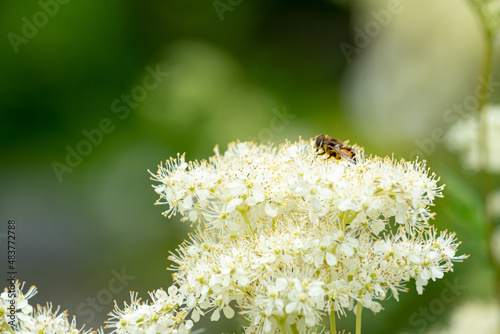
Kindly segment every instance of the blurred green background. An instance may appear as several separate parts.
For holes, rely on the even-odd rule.
[[[363,320],[370,333],[420,333],[436,324],[445,323],[449,312],[470,298],[488,298],[492,279],[482,242],[476,176],[462,172],[458,158],[445,151],[441,134],[453,123],[443,118],[445,111],[473,93],[481,55],[481,36],[473,14],[462,1],[401,1],[399,10],[384,18],[380,13],[388,8],[390,1],[305,1],[261,0],[115,1],[42,0],[17,2],[5,1],[0,4],[0,31],[4,37],[0,45],[0,196],[2,273],[6,273],[6,220],[16,219],[17,277],[40,290],[33,302],[51,301],[77,316],[78,323],[98,328],[112,309],[112,300],[125,301],[131,289],[146,299],[148,291],[171,284],[168,256],[187,235],[189,227],[175,219],[167,220],[160,214],[165,208],[152,205],[156,199],[147,170],[156,171],[157,163],[183,151],[189,160],[207,158],[217,143],[224,149],[230,140],[281,141],[325,133],[364,147],[367,154],[425,159],[446,184],[445,199],[436,200],[436,227],[456,231],[463,244],[459,251],[473,256],[440,282],[430,282],[423,296],[418,296],[411,281],[409,294],[403,294],[398,304],[392,298],[375,318],[368,310]],[[214,332],[240,331],[238,320],[202,325]],[[457,283],[461,286],[452,302],[442,302],[441,292],[449,285]],[[354,329],[353,315],[339,323],[338,328]],[[435,309],[430,318],[420,313],[420,307]]]

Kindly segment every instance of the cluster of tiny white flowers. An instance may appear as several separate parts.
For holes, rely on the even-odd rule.
[[[70,322],[66,312],[60,312],[59,306],[54,312],[52,309],[52,305],[48,304],[44,308],[39,305],[34,309],[27,301],[37,293],[36,287],[32,286],[26,293],[23,293],[24,283],[15,282],[14,289],[9,290],[6,288],[4,292],[0,295],[0,315],[2,315],[0,322],[0,333],[13,333],[26,334],[33,333],[56,334],[68,334],[91,333],[91,331],[84,331],[76,327],[76,321],[74,317]]]
[[[397,162],[392,159],[360,158],[360,162],[354,165],[344,161],[340,162],[316,158],[308,142],[302,141],[295,144],[287,144],[278,149],[271,146],[248,143],[231,144],[225,154],[221,156],[216,148],[216,155],[207,161],[186,163],[183,155],[169,161],[165,166],[161,165],[154,179],[162,183],[154,188],[160,196],[159,204],[168,204],[169,208],[164,214],[170,217],[178,212],[187,220],[203,222],[206,226],[228,235],[258,228],[270,228],[277,216],[287,216],[292,211],[316,225],[321,218],[342,220],[358,227],[365,224],[377,234],[385,228],[379,217],[383,215],[387,219],[394,217],[397,223],[406,225],[409,229],[427,221],[431,217],[428,208],[436,196],[440,196],[441,187],[433,175],[429,176],[424,164],[415,162]]]
[[[498,153],[500,150],[500,105],[486,105],[484,111],[480,115],[459,121],[451,127],[447,135],[447,145],[450,150],[457,152],[461,155],[464,167],[475,171],[484,170],[490,173],[500,173],[500,156]],[[483,142],[485,138],[486,143]]]
[[[137,333],[173,333],[177,334],[188,333],[192,325],[192,320],[185,321],[187,312],[178,308],[183,301],[183,297],[178,292],[176,286],[172,286],[168,289],[168,293],[160,289],[150,294],[151,300],[151,304],[143,303],[137,298],[137,294],[131,294],[131,301],[130,305],[126,303],[123,311],[115,304],[115,310],[111,314],[108,327],[113,329],[112,333],[123,334],[128,333],[132,334]]]
[[[175,326],[185,321],[189,315],[194,322],[210,311],[212,321],[219,320],[221,312],[228,318],[234,317],[236,307],[248,321],[247,333],[271,333],[285,324],[305,333],[319,325],[323,316],[332,313],[343,314],[357,303],[378,313],[382,308],[381,301],[391,296],[398,299],[399,292],[407,290],[404,283],[414,278],[419,294],[430,279],[436,280],[452,269],[453,261],[460,261],[466,257],[455,255],[458,244],[453,233],[438,233],[427,223],[433,216],[429,209],[436,197],[441,197],[442,188],[434,174],[430,174],[422,162],[396,161],[390,158],[364,157],[362,149],[356,148],[358,163],[317,157],[311,143],[301,140],[275,147],[247,142],[230,144],[224,155],[215,148],[215,155],[207,161],[187,163],[183,155],[166,162],[152,178],[160,184],[154,186],[160,197],[158,203],[168,205],[165,215],[169,217],[179,213],[183,220],[196,224],[196,232],[171,258],[175,263],[175,302],[177,309],[166,308],[161,316],[149,310],[161,304],[156,297],[147,307],[134,300],[122,310],[117,308],[111,321],[116,328],[127,328],[122,333],[138,333],[157,332],[155,320],[164,317],[179,320]]]
[[[10,324],[18,325],[18,319],[29,319],[33,311],[32,307],[28,302],[28,300],[38,293],[34,286],[30,287],[26,293],[23,293],[24,283],[16,282],[12,289],[8,291],[7,287],[4,292],[0,294],[0,326],[1,332],[6,331]]]

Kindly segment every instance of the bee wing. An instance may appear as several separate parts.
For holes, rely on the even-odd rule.
[[[351,156],[350,152],[344,149],[341,149],[337,151],[344,159],[353,163],[355,163],[357,162],[354,151]]]

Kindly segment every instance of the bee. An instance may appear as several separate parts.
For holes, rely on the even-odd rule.
[[[319,155],[328,154],[328,159],[332,157],[337,160],[341,160],[343,158],[348,161],[353,163],[357,163],[356,154],[353,149],[344,144],[343,142],[335,138],[322,134],[320,134],[314,138],[313,145],[316,150],[316,154]]]

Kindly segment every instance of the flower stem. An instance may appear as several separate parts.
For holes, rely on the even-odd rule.
[[[344,231],[346,230],[346,221],[345,216],[346,218],[346,212],[344,211],[339,214],[339,218],[341,226],[341,230]]]
[[[484,97],[478,97],[478,111],[482,112],[483,108],[487,103],[491,94],[490,93],[490,83],[492,66],[493,54],[493,35],[490,31],[485,31],[485,49],[484,49],[481,72],[481,76],[478,83],[478,89],[484,85],[483,91],[487,92]]]
[[[242,215],[244,219],[248,229],[252,237],[255,239],[256,237],[252,228],[251,224],[247,215],[247,210],[245,209],[237,209]]]
[[[484,49],[481,72],[477,86],[476,92],[485,92],[484,97],[476,96],[478,99],[478,105],[477,109],[478,113],[479,130],[479,143],[485,153],[481,155],[483,160],[482,163],[483,167],[480,172],[482,181],[483,193],[483,201],[485,206],[486,218],[486,226],[485,240],[488,247],[488,259],[494,272],[494,289],[497,301],[500,305],[500,263],[497,262],[492,252],[491,241],[492,234],[496,225],[494,218],[488,215],[486,204],[488,197],[492,192],[493,182],[491,174],[487,171],[490,163],[491,155],[488,139],[488,120],[484,106],[487,105],[491,92],[491,81],[494,46],[494,34],[489,24],[482,2],[474,0],[469,0],[476,11],[482,25],[485,41],[485,49]]]
[[[361,322],[362,308],[362,304],[359,302],[358,301],[356,312],[356,334],[361,334]]]
[[[330,328],[330,333],[335,334],[336,332],[336,323],[335,314],[334,310],[331,310],[329,314]]]
[[[277,318],[279,317],[274,316],[278,323],[280,328],[280,332],[283,334],[286,334],[287,332],[286,324],[285,323],[286,319],[282,318]]]
[[[479,125],[480,145],[486,154],[482,154],[483,162],[483,170],[487,171],[489,164],[490,155],[491,155],[488,139],[488,121],[486,111],[484,107],[488,102],[490,94],[492,62],[493,56],[493,36],[487,29],[485,32],[485,48],[483,56],[483,60],[481,74],[478,80],[479,80],[476,90],[478,92],[482,91],[486,92],[484,97],[477,96],[478,100],[478,119],[480,123]],[[491,183],[488,181],[487,185]]]
[[[6,327],[3,327],[3,328],[4,329],[5,329],[10,333],[15,334],[14,330],[8,325],[6,323]],[[2,329],[2,326],[1,328],[0,326],[0,329]]]
[[[247,296],[251,298],[254,298],[252,294],[245,289],[240,286],[237,284],[232,280],[231,284],[234,288],[239,290],[241,291]]]
[[[496,300],[499,306],[500,304],[500,263],[497,261],[493,252],[492,243],[491,245],[493,231],[495,230],[495,222],[490,216],[487,222],[488,224],[486,228],[486,234],[485,238],[487,239],[488,251],[488,259],[493,270],[494,274],[494,291]]]
[[[289,327],[291,328],[293,334],[299,334],[300,332],[298,331],[296,323],[295,323]]]
[[[469,2],[475,11],[480,22],[485,42],[480,73],[478,79],[476,91],[477,107],[477,117],[479,125],[479,145],[485,153],[481,155],[483,160],[481,163],[483,166],[482,171],[485,171],[489,163],[490,155],[488,142],[487,119],[485,114],[484,107],[488,102],[491,92],[491,83],[493,52],[494,34],[488,20],[487,14],[485,13],[484,2],[477,0],[469,0]],[[489,178],[488,173],[482,173],[485,178],[485,185],[488,189],[491,183]],[[481,97],[479,94],[480,92],[485,92]]]

